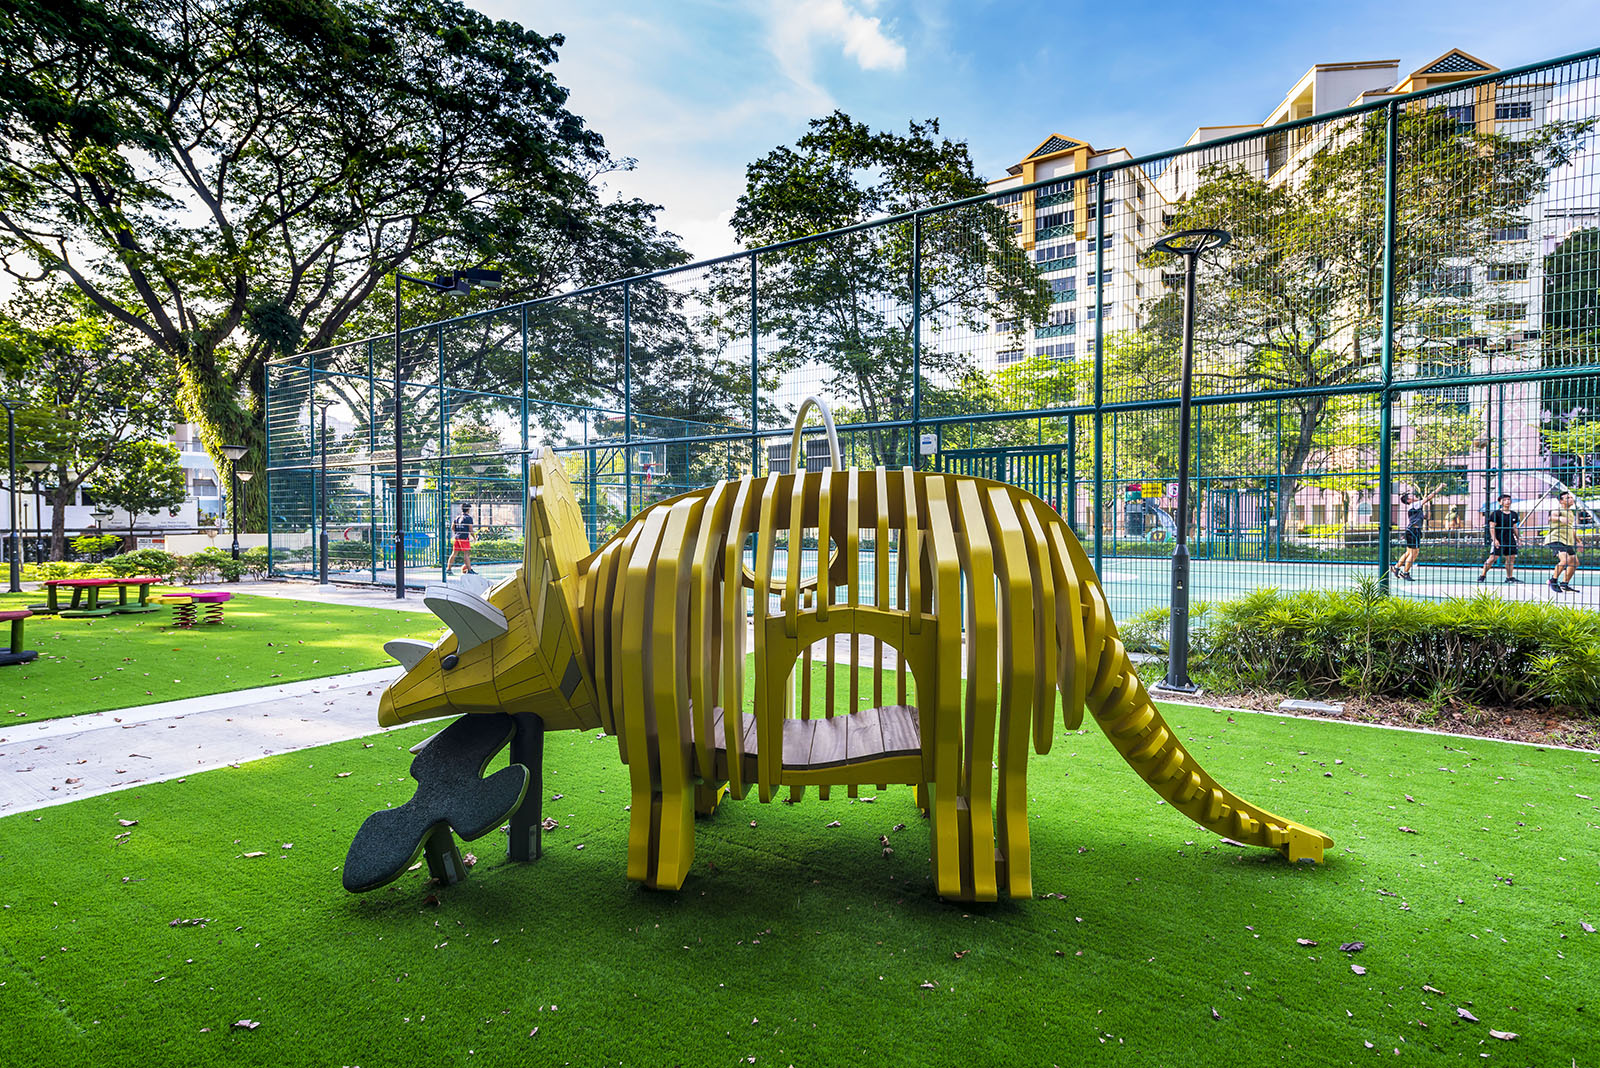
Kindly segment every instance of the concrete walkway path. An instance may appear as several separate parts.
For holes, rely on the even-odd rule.
[[[42,808],[145,783],[158,782],[289,751],[379,733],[375,716],[381,689],[399,674],[400,666],[32,723],[0,726],[0,816]]]

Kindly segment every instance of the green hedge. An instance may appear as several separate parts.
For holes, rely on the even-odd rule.
[[[1197,680],[1217,690],[1262,688],[1297,695],[1351,695],[1405,697],[1436,702],[1453,698],[1473,704],[1544,708],[1561,706],[1600,716],[1600,613],[1539,603],[1510,602],[1489,594],[1437,601],[1385,596],[1376,582],[1368,580],[1348,591],[1312,591],[1285,595],[1268,588],[1236,600],[1195,604],[1191,612],[1191,669]],[[1167,654],[1167,610],[1153,608],[1121,628],[1130,650]]]

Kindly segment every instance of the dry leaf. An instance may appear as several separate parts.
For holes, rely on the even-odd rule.
[[[1318,943],[1314,940],[1299,938],[1296,940],[1299,945],[1306,946],[1316,946]]]
[[[1399,826],[1399,831],[1403,833],[1415,834],[1419,832],[1407,826]]]
[[[1365,967],[1358,964],[1351,964],[1351,970],[1358,975],[1364,975],[1368,972]]]
[[[826,825],[827,827],[832,828],[840,827],[841,825],[840,821],[835,820]]]
[[[1211,1009],[1211,1015],[1214,1020],[1220,1020],[1221,1016],[1213,1006]]]
[[[1519,1036],[1517,1033],[1507,1032],[1491,1029],[1489,1033],[1494,1038],[1506,1041],[1516,1040]]]
[[[546,817],[541,822],[540,826],[545,831],[552,831],[560,825],[554,817]]]
[[[1443,991],[1426,984],[1422,986],[1423,991],[1443,996]]]
[[[1458,1007],[1456,1011],[1459,1017],[1470,1022],[1479,1022],[1477,1017],[1467,1010],[1463,1008]]]
[[[136,826],[139,821],[135,819],[136,820],[118,819],[119,826],[128,827]]]
[[[1580,921],[1580,925],[1586,933],[1595,933],[1596,929],[1594,926],[1586,922]]]
[[[1352,953],[1362,951],[1365,947],[1365,943],[1357,941],[1355,942],[1344,943],[1339,946],[1341,951]]]
[[[238,1029],[254,1030],[260,1026],[258,1021],[246,1019],[242,1019],[233,1023],[232,1027]]]
[[[264,856],[267,854],[262,851],[254,851],[243,854],[244,858],[252,858]]]
[[[203,926],[211,922],[209,918],[181,918],[169,921],[169,927]]]

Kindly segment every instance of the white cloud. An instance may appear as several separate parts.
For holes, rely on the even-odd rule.
[[[869,71],[901,71],[905,68],[906,52],[905,46],[888,34],[879,18],[865,14],[848,0],[808,0],[786,3],[781,1],[767,11],[770,19],[769,47],[786,74],[798,83],[808,86],[812,84],[813,46],[818,40],[841,45],[845,55],[855,60],[861,69]]]

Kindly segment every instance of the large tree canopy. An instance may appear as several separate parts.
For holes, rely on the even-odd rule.
[[[929,213],[921,221],[921,248],[915,249],[910,221],[797,244],[761,257],[757,272],[759,330],[780,343],[764,354],[770,366],[792,371],[809,364],[822,369],[825,388],[869,424],[911,418],[915,384],[912,363],[914,285],[921,287],[920,360],[924,386],[949,387],[960,381],[974,363],[966,349],[976,337],[990,338],[995,321],[1033,322],[1042,319],[1049,305],[1045,287],[1012,233],[1007,216],[990,202]],[[907,133],[875,132],[839,111],[814,121],[792,148],[780,146],[747,167],[747,185],[731,221],[737,235],[749,247],[788,241],[882,216],[906,213],[981,194],[987,189],[975,172],[965,143],[941,138],[938,120],[910,123]],[[899,428],[869,430],[872,463],[898,464],[908,460]]]
[[[270,356],[389,328],[392,312],[381,287],[392,273],[488,263],[506,270],[510,297],[533,296],[682,262],[675,240],[657,230],[651,204],[604,200],[595,179],[618,166],[597,134],[565,107],[567,95],[550,70],[562,39],[493,20],[452,0],[18,0],[0,14],[0,132],[8,146],[0,167],[0,263],[25,287],[64,278],[102,313],[174,360],[181,379],[180,403],[212,450],[228,439],[251,443],[249,465],[260,466],[262,369]],[[435,317],[437,305],[416,301],[418,319]]]

